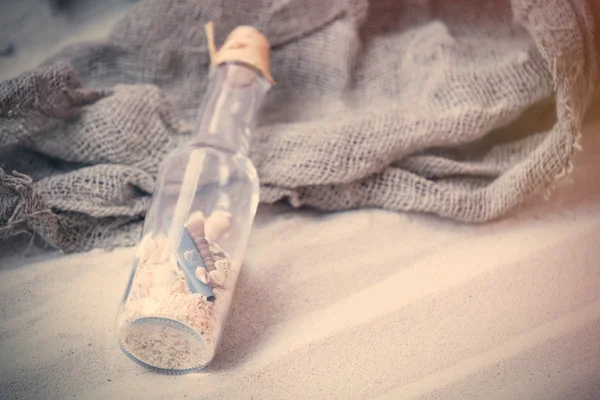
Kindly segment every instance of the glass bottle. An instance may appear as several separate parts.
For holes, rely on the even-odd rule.
[[[135,258],[131,276],[117,316],[117,335],[122,351],[138,363],[161,372],[180,374],[197,371],[205,367],[212,359],[221,339],[259,199],[259,183],[256,171],[248,157],[249,141],[261,101],[272,85],[261,72],[248,64],[233,61],[219,64],[212,71],[208,88],[201,107],[197,131],[190,140],[165,158],[157,178],[157,184],[143,228],[142,238]]]

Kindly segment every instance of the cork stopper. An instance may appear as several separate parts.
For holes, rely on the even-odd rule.
[[[270,46],[266,37],[255,28],[248,26],[239,26],[232,31],[227,37],[222,47],[217,50],[214,41],[214,26],[212,22],[205,24],[205,30],[208,42],[208,46],[211,62],[211,68],[222,63],[236,61],[245,63],[259,70],[270,83],[274,86],[275,82],[270,73]]]

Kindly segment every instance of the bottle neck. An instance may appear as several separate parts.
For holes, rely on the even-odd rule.
[[[200,110],[197,128],[191,139],[192,145],[208,145],[247,155],[249,150],[251,132],[255,127],[258,111],[265,94],[270,89],[270,85],[260,72],[244,64],[226,63],[217,66],[211,75],[207,91]]]

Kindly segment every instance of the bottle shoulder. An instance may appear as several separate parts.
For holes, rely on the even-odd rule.
[[[205,145],[194,145],[192,146],[182,146],[176,149],[166,156],[161,166],[161,170],[182,170],[188,167],[190,164],[201,165],[203,169],[216,170],[215,167],[220,166],[220,170],[226,168],[229,172],[238,175],[245,175],[252,180],[258,181],[258,177],[256,169],[251,160],[244,154],[226,149]]]

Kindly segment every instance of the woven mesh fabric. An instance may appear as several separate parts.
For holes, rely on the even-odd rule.
[[[215,21],[217,44],[238,24],[252,25],[266,33],[272,45],[272,74],[278,83],[266,97],[249,154],[261,178],[261,202],[287,201],[295,206],[307,205],[325,210],[377,207],[395,211],[428,212],[463,222],[481,222],[500,217],[534,193],[547,189],[556,179],[569,171],[584,115],[598,82],[598,63],[594,39],[594,22],[589,4],[581,0],[328,0],[208,0],[204,1],[146,0],[134,5],[105,42],[70,45],[37,68],[0,85],[0,238],[7,238],[24,232],[36,234],[52,246],[67,252],[136,244],[161,159],[193,130],[194,118],[207,85],[209,60],[203,28],[206,21]]]

